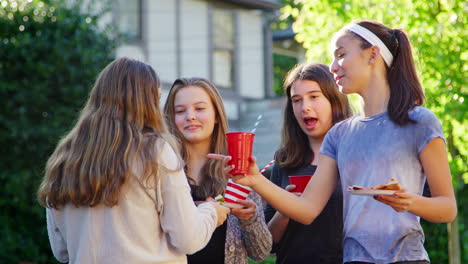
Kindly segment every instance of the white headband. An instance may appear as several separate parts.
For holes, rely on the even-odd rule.
[[[371,44],[371,45],[376,46],[380,49],[380,54],[389,68],[392,63],[393,59],[393,56],[387,47],[381,40],[379,37],[378,37],[373,33],[367,29],[357,24],[351,23],[344,27],[343,30],[349,30],[355,33],[363,38]]]

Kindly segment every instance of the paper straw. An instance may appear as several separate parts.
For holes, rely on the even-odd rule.
[[[270,166],[274,164],[275,160],[274,159],[270,161],[260,172],[262,175],[264,171],[265,172]]]
[[[262,114],[260,114],[257,118],[257,119],[251,132],[251,133],[255,133],[256,130],[259,124],[262,117]]]

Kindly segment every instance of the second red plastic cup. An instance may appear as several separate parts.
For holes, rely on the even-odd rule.
[[[250,160],[252,153],[253,143],[255,134],[246,132],[231,132],[226,134],[227,138],[228,151],[228,155],[233,158],[228,162],[228,165],[233,165],[235,166],[233,170],[231,170],[231,175],[243,175],[248,173],[250,164]]]
[[[310,180],[312,176],[313,175],[301,175],[297,176],[288,176],[289,178],[290,184],[293,184],[297,187],[292,190],[289,192],[301,193],[305,190],[306,186]]]
[[[250,187],[234,183],[231,179],[229,179],[227,185],[226,191],[224,196],[225,202],[234,203],[238,204],[237,200],[246,200],[249,194],[252,190]]]

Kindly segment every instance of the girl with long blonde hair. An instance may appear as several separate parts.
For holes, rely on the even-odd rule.
[[[224,193],[227,183],[227,175],[223,170],[225,165],[221,162],[207,159],[207,154],[211,152],[222,153],[227,153],[226,133],[228,132],[228,125],[223,103],[220,94],[212,82],[203,78],[180,78],[175,81],[168,96],[164,109],[171,131],[182,144],[182,155],[186,164],[185,168],[188,179],[191,184],[193,200],[204,200],[208,197],[212,197]],[[272,240],[264,219],[261,197],[252,191],[246,201],[238,201],[246,208],[236,208],[232,209],[226,223],[217,228],[207,246],[199,252],[188,256],[188,264],[204,263],[247,264],[249,257],[259,262],[268,255],[271,248]]]
[[[186,263],[185,255],[199,250],[208,242],[214,229],[225,221],[228,210],[214,203],[206,203],[198,208],[193,205],[188,185],[174,139],[168,134],[165,122],[159,107],[160,81],[152,67],[142,62],[127,58],[120,58],[109,64],[99,75],[75,126],[59,143],[47,163],[45,175],[38,191],[38,201],[46,207],[48,235],[54,255],[60,262],[81,263]]]

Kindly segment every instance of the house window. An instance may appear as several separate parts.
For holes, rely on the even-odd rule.
[[[232,11],[215,8],[212,11],[212,61],[212,77],[215,84],[222,88],[230,89],[234,89],[234,67],[235,35],[235,23],[234,14]]]
[[[142,14],[142,0],[118,0],[117,11],[118,28],[120,33],[125,37],[126,42],[135,42],[141,40],[142,32],[142,22],[141,18]]]

